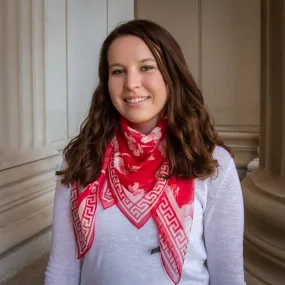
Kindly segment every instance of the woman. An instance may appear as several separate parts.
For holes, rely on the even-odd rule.
[[[65,160],[61,170],[56,173],[62,177],[56,188],[51,257],[46,272],[45,285],[168,285],[172,284],[189,285],[239,285],[244,284],[242,248],[243,234],[243,205],[240,185],[235,166],[229,151],[215,131],[201,94],[188,69],[179,45],[166,30],[154,23],[146,20],[134,20],[118,26],[104,41],[101,51],[99,67],[99,84],[92,98],[90,109],[77,137],[72,140],[64,151]]]

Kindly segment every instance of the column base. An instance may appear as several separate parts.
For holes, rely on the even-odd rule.
[[[285,285],[285,196],[284,190],[285,188],[285,180],[276,179],[267,172],[262,170],[256,170],[242,181],[245,211],[244,255],[245,261],[246,279],[248,285]]]

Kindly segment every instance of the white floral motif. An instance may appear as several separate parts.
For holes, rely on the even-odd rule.
[[[142,167],[140,166],[134,166],[128,165],[128,167],[131,171],[135,172],[139,172],[137,171]]]
[[[127,141],[129,149],[132,151],[135,156],[141,156],[139,155],[143,153],[143,151],[141,145],[136,142],[136,140],[130,135],[129,137],[127,133],[125,133],[126,139],[127,137],[128,143]]]
[[[186,205],[182,206],[182,209],[184,209],[184,218],[189,219],[189,218],[192,219],[193,215],[194,208],[193,207],[193,203],[189,205]]]
[[[117,152],[118,152],[119,148],[119,146],[117,138],[115,138],[113,142],[114,146],[114,151]]]
[[[143,191],[143,189],[139,189],[139,185],[140,186],[138,182],[135,182],[133,186],[131,185],[128,186],[128,190],[133,193],[139,193]]]
[[[159,143],[158,148],[159,152],[160,151],[162,156],[165,157],[165,141],[163,140]]]
[[[122,158],[120,153],[115,153],[114,158],[114,168],[116,168],[120,173],[125,174],[129,174],[129,173],[125,166],[124,161]]]
[[[149,135],[143,137],[141,141],[144,143],[146,143],[159,140],[162,136],[161,129],[160,127],[156,127]]]
[[[180,187],[177,186],[174,190],[173,188],[173,192],[175,199],[178,195],[180,190]]]
[[[154,154],[151,154],[148,159],[149,160],[155,160],[154,156],[152,155]]]

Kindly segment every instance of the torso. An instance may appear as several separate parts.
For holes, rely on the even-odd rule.
[[[173,283],[167,274],[163,266],[160,253],[151,254],[151,249],[158,247],[158,235],[157,228],[152,218],[139,230],[131,224],[115,205],[105,210],[99,204],[96,215],[95,234],[95,238],[92,247],[84,258],[81,276],[81,285],[163,285],[172,285]],[[209,275],[205,264],[207,257],[203,237],[203,216],[206,206],[208,190],[208,180],[202,181],[196,179],[195,184],[194,217],[190,235],[188,248],[183,268],[182,277],[179,285],[209,285]]]

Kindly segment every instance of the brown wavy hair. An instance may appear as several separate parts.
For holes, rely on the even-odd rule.
[[[119,114],[111,102],[108,87],[108,78],[109,74],[107,57],[109,48],[113,41],[119,37],[131,35],[141,38],[152,52],[157,62],[169,92],[169,97],[165,107],[166,115],[168,119],[168,127],[166,135],[166,153],[170,166],[170,174],[186,178],[193,177],[203,179],[213,175],[219,163],[211,156],[216,145],[221,146],[230,152],[218,135],[213,126],[213,121],[208,112],[201,93],[188,68],[180,47],[174,38],[162,27],[148,20],[133,20],[122,24],[114,29],[105,40],[101,48],[98,73],[99,77],[99,83],[93,95],[88,115],[81,125],[79,134],[71,140],[64,150],[64,154],[67,164],[66,169],[56,172],[57,175],[62,175],[61,183],[68,185],[76,181],[85,186],[95,180],[100,174],[104,151],[114,135],[119,123]]]

